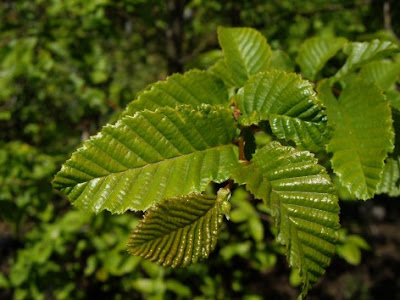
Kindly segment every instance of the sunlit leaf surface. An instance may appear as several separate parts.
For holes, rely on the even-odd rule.
[[[130,241],[128,245],[128,249],[131,254],[147,258],[164,266],[170,266],[174,267],[182,265],[185,266],[198,261],[199,259],[208,257],[211,251],[215,248],[223,219],[224,214],[230,213],[226,207],[230,205],[227,201],[229,194],[229,190],[219,190],[218,196],[207,196],[199,194],[192,194],[165,200],[147,211],[144,217],[131,235]]]
[[[178,109],[164,108],[152,112],[144,111],[123,118],[114,125],[104,127],[101,132],[84,143],[83,147],[76,151],[64,165],[53,181],[54,187],[64,192],[73,204],[83,209],[98,212],[105,209],[115,213],[121,213],[127,210],[144,210],[160,200],[190,193],[203,191],[210,181],[220,182],[229,178],[231,165],[237,163],[237,146],[230,144],[237,132],[230,109],[214,108],[205,105],[198,109],[185,106]]]
[[[257,198],[262,199],[270,209],[278,230],[277,240],[286,245],[288,262],[291,266],[299,269],[303,283],[303,295],[307,294],[311,284],[316,282],[324,273],[335,250],[335,245],[337,237],[336,231],[339,227],[339,211],[338,198],[334,186],[324,168],[317,164],[317,160],[308,151],[298,151],[291,147],[283,146],[276,142],[272,142],[256,152],[252,159],[250,164],[243,164],[238,170],[234,177],[235,181],[241,184],[246,184],[246,188]]]

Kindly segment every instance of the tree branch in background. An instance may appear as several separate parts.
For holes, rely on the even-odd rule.
[[[185,5],[186,7],[187,1],[185,0],[166,0],[168,19],[168,27],[166,31],[166,39],[167,45],[166,45],[168,73],[170,74],[183,71],[183,64],[181,58],[183,55],[183,46],[184,34],[183,30],[184,22],[184,16],[183,16]]]

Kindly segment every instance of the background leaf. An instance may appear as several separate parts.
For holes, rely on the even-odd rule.
[[[140,111],[145,109],[153,111],[160,107],[170,107],[174,108],[178,105],[185,104],[195,107],[202,104],[219,105],[229,106],[228,94],[223,82],[218,78],[210,73],[205,71],[192,70],[183,74],[175,74],[167,78],[167,80],[150,85],[149,88],[140,94],[137,100],[131,102],[122,116],[129,115],[133,116],[135,112]]]
[[[237,102],[242,115],[238,121],[242,124],[248,126],[252,124],[256,124],[264,120],[268,120],[273,132],[279,139],[292,140],[300,147],[312,150],[321,149],[324,145],[328,136],[326,129],[326,117],[322,109],[322,105],[317,99],[311,83],[301,79],[301,77],[293,73],[287,73],[282,71],[274,70],[260,73],[251,78],[238,93]]]
[[[372,61],[387,57],[399,51],[399,47],[392,42],[388,41],[373,40],[369,42],[354,42],[346,44],[343,50],[348,57],[345,63],[339,71],[332,77],[331,81],[337,81],[342,78],[349,73],[366,64]]]
[[[241,165],[234,177],[235,181],[241,184],[246,184],[246,188],[257,198],[264,200],[275,220],[278,231],[277,240],[286,245],[288,261],[291,267],[299,268],[303,283],[303,295],[307,294],[309,287],[321,277],[330,261],[330,257],[335,253],[336,231],[339,227],[339,211],[338,200],[334,186],[324,168],[317,164],[317,160],[307,151],[300,152],[291,147],[285,147],[276,142],[272,142],[256,152],[251,161],[251,165]]]
[[[394,63],[390,61],[384,60],[379,61],[375,61],[368,64],[362,67],[360,71],[360,75],[365,79],[376,84],[384,90],[388,90],[394,86],[395,82],[399,79],[400,71],[400,63]]]
[[[272,51],[272,54],[269,68],[272,69],[280,70],[288,72],[293,72],[295,68],[295,64],[294,63],[286,53],[279,49],[277,50]]]
[[[338,100],[334,101],[331,96],[326,96],[330,94],[328,84],[319,85],[318,91],[325,90],[319,93],[327,108],[328,118],[331,114],[334,121],[331,125],[334,129],[333,136],[327,146],[327,151],[333,153],[331,161],[334,172],[338,175],[342,185],[348,188],[350,193],[360,199],[367,199],[373,196],[382,173],[385,158],[393,148],[393,134],[391,110],[380,89],[361,78],[355,78],[347,83]]]
[[[296,61],[299,65],[303,74],[307,79],[314,80],[317,74],[323,67],[329,59],[333,57],[348,41],[344,38],[337,38],[333,37],[329,38],[319,37],[315,37],[308,39],[301,45]]]
[[[208,257],[211,251],[215,248],[223,219],[223,217],[226,212],[222,207],[230,195],[229,190],[222,189],[218,192],[218,196],[208,196],[195,194],[169,199],[159,203],[154,207],[148,210],[144,217],[136,228],[132,235],[128,246],[129,252],[133,255],[137,255],[154,261],[164,266],[170,266],[174,267],[182,265],[185,266],[197,262],[200,258],[204,258]]]
[[[214,65],[209,68],[209,72],[213,74],[224,81],[224,82],[227,87],[233,87],[235,86],[235,82],[233,81],[231,73],[227,66],[225,59],[219,59]]]
[[[53,181],[53,186],[67,194],[73,204],[83,209],[98,212],[105,209],[115,213],[121,213],[129,209],[144,210],[158,201],[162,199],[204,190],[210,181],[220,182],[229,178],[231,165],[237,163],[237,149],[231,142],[237,132],[230,109],[214,108],[204,105],[197,110],[187,106],[182,106],[177,110],[166,107],[153,112],[147,111],[138,112],[133,117],[127,116],[112,126],[107,126],[97,135],[86,142],[64,165]]]
[[[400,196],[400,158],[393,159],[395,158],[389,158],[386,162],[383,171],[382,177],[377,187],[377,194],[381,194],[385,193],[392,197],[396,197]]]
[[[236,87],[241,87],[251,75],[267,69],[271,56],[271,51],[265,37],[261,33],[254,29],[250,28],[232,28],[218,27],[218,37],[220,45],[223,51],[227,67],[230,70],[232,78],[236,85]]]

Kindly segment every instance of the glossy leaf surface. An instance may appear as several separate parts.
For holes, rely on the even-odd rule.
[[[145,109],[153,111],[158,108],[163,107],[170,107],[174,108],[178,105],[190,105],[194,107],[204,104],[228,106],[228,94],[223,82],[218,78],[209,72],[194,70],[183,74],[175,74],[167,78],[167,80],[155,83],[139,95],[138,99],[130,103],[123,115],[129,115],[133,116],[135,112],[140,111]]]
[[[391,110],[380,89],[361,78],[355,78],[348,82],[345,89],[341,93],[338,100],[332,95],[326,82],[319,87],[320,95],[327,108],[328,119],[334,130],[332,138],[327,146],[327,151],[333,153],[331,161],[334,172],[338,175],[342,185],[346,187],[352,195],[360,199],[367,199],[373,196],[382,173],[385,158],[393,148],[393,134]]]
[[[132,234],[128,245],[128,249],[131,254],[140,256],[156,262],[164,266],[169,266],[176,267],[181,265],[186,266],[199,260],[199,259],[208,257],[211,251],[215,248],[223,219],[224,214],[229,213],[228,190],[221,189],[217,196],[207,196],[199,194],[192,194],[166,200],[149,209],[141,221]]]
[[[152,112],[148,111],[137,112],[133,117],[126,116],[114,125],[104,127],[100,133],[84,143],[83,147],[76,151],[64,165],[53,181],[54,187],[64,192],[73,204],[85,210],[97,212],[106,209],[115,213],[121,213],[127,210],[144,210],[163,199],[203,191],[210,181],[220,182],[229,178],[231,165],[237,163],[237,148],[231,143],[237,131],[230,110],[203,105],[199,110],[184,105],[178,109],[164,108]]]
[[[306,40],[301,46],[296,60],[300,67],[302,72],[307,79],[314,80],[317,74],[323,67],[329,59],[333,57],[348,41],[344,38],[331,38],[315,37]]]
[[[326,130],[326,117],[322,109],[322,106],[316,97],[313,87],[310,83],[294,73],[287,73],[283,71],[274,70],[260,73],[250,78],[239,92],[237,99],[239,109],[242,115],[238,121],[242,124],[248,126],[252,124],[256,124],[264,120],[268,120],[273,132],[279,139],[292,140],[300,147],[311,150],[316,150],[322,148],[328,136]]]
[[[218,27],[218,36],[219,42],[224,54],[227,68],[230,70],[232,78],[235,83],[236,87],[241,87],[250,76],[264,70],[268,67],[271,56],[271,50],[264,36],[259,32],[251,28],[232,28]]]
[[[317,164],[317,159],[307,151],[298,151],[291,147],[283,146],[276,142],[271,142],[256,152],[251,161],[251,165],[242,165],[233,178],[240,184],[246,184],[246,188],[257,198],[262,199],[270,209],[278,230],[277,240],[286,245],[288,262],[293,267],[300,269],[303,285],[303,295],[307,294],[310,285],[318,280],[325,271],[335,250],[335,244],[337,237],[336,231],[339,227],[339,211],[338,200],[334,186],[324,168]]]

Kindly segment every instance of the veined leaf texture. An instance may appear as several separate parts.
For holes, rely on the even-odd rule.
[[[342,67],[331,79],[331,81],[338,81],[346,75],[360,67],[372,61],[381,59],[395,53],[400,51],[398,46],[392,42],[388,41],[373,40],[369,42],[355,42],[349,43],[344,46],[343,50],[348,57],[345,63]]]
[[[299,76],[293,73],[287,73],[283,71],[274,70],[259,73],[250,78],[239,92],[237,98],[238,106],[242,114],[239,120],[241,124],[246,125],[257,124],[261,121],[269,120],[272,131],[278,138],[293,141],[301,148],[311,150],[315,150],[322,149],[328,137],[326,126],[326,118],[321,103],[317,98],[311,83],[303,79]]]
[[[323,67],[330,58],[331,58],[346,44],[347,40],[344,38],[337,38],[333,37],[329,38],[318,37],[314,37],[306,40],[301,46],[296,60],[300,67],[302,72],[307,79],[314,80],[317,74]]]
[[[334,172],[338,175],[342,185],[348,188],[350,193],[360,199],[368,199],[373,197],[382,174],[385,157],[394,149],[393,140],[394,136],[389,102],[385,100],[383,93],[380,89],[361,78],[352,78],[346,85],[338,99],[333,96],[327,82],[323,82],[318,88],[320,96],[327,108],[328,118],[333,128],[333,135],[327,146],[327,150],[333,154],[331,161]]]
[[[183,74],[174,74],[163,81],[151,85],[133,101],[115,124],[106,126],[95,136],[86,141],[63,166],[52,182],[54,187],[64,192],[75,206],[87,211],[121,213],[127,210],[147,210],[145,216],[133,233],[128,247],[131,254],[142,256],[165,266],[187,265],[208,256],[215,246],[223,217],[229,212],[229,191],[221,188],[217,196],[203,194],[211,182],[220,183],[230,180],[243,185],[255,198],[263,200],[274,219],[277,230],[277,240],[285,245],[289,265],[299,269],[303,284],[302,296],[306,295],[310,286],[322,276],[334,253],[339,223],[339,210],[337,192],[328,174],[310,151],[316,152],[324,159],[330,158],[326,151],[332,154],[331,165],[342,186],[346,187],[353,198],[369,199],[377,192],[399,195],[399,159],[386,158],[393,148],[392,108],[400,109],[400,94],[393,88],[398,79],[399,65],[382,59],[400,50],[394,43],[376,40],[360,43],[351,43],[342,38],[314,38],[307,41],[300,48],[297,61],[305,78],[315,80],[326,63],[342,49],[347,56],[345,64],[334,76],[319,82],[316,94],[313,84],[297,74],[288,72],[295,67],[289,57],[281,51],[272,52],[264,36],[252,28],[229,28],[219,27],[218,37],[224,56],[206,71],[193,70]],[[257,134],[261,130],[268,139],[264,147],[257,143]],[[256,225],[253,229],[255,240],[262,241],[263,235]],[[297,149],[287,145],[295,144]]]
[[[310,285],[318,280],[324,273],[335,251],[335,245],[337,237],[336,231],[339,227],[339,208],[336,190],[324,168],[317,164],[317,159],[307,151],[299,151],[291,147],[281,145],[277,142],[271,142],[256,152],[251,161],[251,165],[241,165],[234,176],[235,181],[241,184],[246,184],[246,188],[257,198],[263,200],[271,210],[278,230],[277,240],[286,245],[288,262],[291,266],[299,269],[303,282],[303,294],[305,295]]]
[[[236,86],[241,88],[250,76],[267,69],[272,55],[270,47],[267,43],[266,38],[257,31],[251,28],[232,28],[218,27],[218,36],[219,42],[224,54],[227,69],[230,71],[231,77]]]
[[[194,107],[204,104],[229,106],[228,95],[227,90],[222,80],[209,72],[196,70],[192,70],[184,74],[175,74],[167,78],[167,80],[159,82],[153,84],[139,95],[137,100],[131,102],[123,114],[123,116],[129,115],[132,116],[137,112],[145,109],[153,111],[158,108],[163,107],[169,107],[174,108],[178,105],[190,105]]]
[[[129,253],[147,258],[164,266],[170,266],[174,267],[182,265],[185,266],[198,261],[199,259],[208,257],[211,251],[215,248],[223,219],[223,216],[229,212],[228,204],[229,190],[222,189],[218,192],[218,196],[209,196],[198,194],[192,194],[165,200],[147,211],[144,217],[132,234],[128,245]]]
[[[203,191],[210,181],[221,182],[230,178],[230,167],[238,161],[237,147],[231,143],[236,133],[232,112],[228,109],[204,105],[197,109],[183,105],[179,109],[161,108],[154,112],[144,111],[123,118],[115,124],[104,127],[100,133],[84,143],[83,147],[74,153],[56,176],[53,182],[54,187],[66,193],[73,204],[83,209],[96,212],[106,209],[118,214],[128,210],[145,210],[162,199]]]

